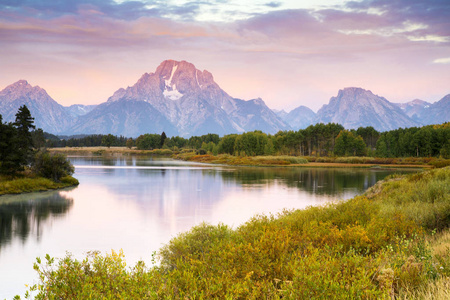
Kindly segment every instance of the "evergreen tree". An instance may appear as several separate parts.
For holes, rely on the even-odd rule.
[[[31,132],[33,143],[34,148],[37,149],[45,148],[46,141],[45,139],[43,130],[40,128],[37,129]]]
[[[14,142],[17,146],[18,155],[20,156],[20,169],[27,165],[31,162],[33,155],[33,140],[31,130],[35,128],[34,124],[34,119],[26,105],[21,106],[16,114],[16,118],[13,124],[16,129],[16,133]]]
[[[167,137],[164,131],[163,131],[161,135],[161,139],[160,148],[163,148],[163,146]]]
[[[11,123],[3,124],[2,120],[2,116],[0,114],[0,173],[5,174],[10,174],[14,173],[20,169],[21,164],[21,160],[20,156],[18,152],[17,145],[15,142],[17,133],[15,127]]]

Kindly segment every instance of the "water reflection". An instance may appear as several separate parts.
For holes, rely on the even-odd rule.
[[[0,250],[7,245],[14,239],[17,238],[24,242],[31,236],[35,238],[38,242],[43,234],[42,229],[43,225],[50,220],[60,217],[69,211],[73,204],[73,199],[68,197],[66,193],[60,191],[58,192],[46,192],[12,196],[2,196],[0,199]]]
[[[236,183],[253,188],[256,185],[266,185],[271,186],[275,184],[280,184],[290,188],[295,188],[313,194],[343,197],[340,199],[346,199],[350,196],[343,195],[347,192],[351,191],[352,196],[363,192],[380,180],[393,172],[391,171],[382,170],[352,169],[296,168],[239,168],[228,172],[222,172],[222,176],[224,181]]]

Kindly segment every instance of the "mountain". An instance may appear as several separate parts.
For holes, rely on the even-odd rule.
[[[425,112],[432,104],[423,100],[415,99],[415,100],[405,103],[393,103],[396,105],[401,108],[404,113],[409,117],[415,121],[419,123],[423,123],[422,122],[421,120]]]
[[[38,86],[31,86],[26,80],[20,80],[8,86],[0,92],[0,113],[3,118],[3,122],[13,122],[15,119],[15,115],[21,105],[26,105],[30,111],[31,115],[35,118],[35,124],[37,128],[41,128],[45,131],[53,133],[58,133],[63,132],[69,128],[73,123],[73,119],[63,106],[59,104],[48,95],[46,91]]]
[[[128,137],[135,137],[145,133],[160,133],[165,131],[168,136],[178,135],[178,131],[167,119],[148,103],[143,101],[116,101],[114,102],[105,102],[95,107],[91,112],[79,117],[76,123],[70,130],[70,134],[107,134],[111,133],[115,135],[122,135]]]
[[[419,123],[409,118],[401,109],[401,108],[382,97],[373,94],[371,91],[360,88],[350,87],[339,91],[337,97],[331,97],[328,105],[324,105],[317,113],[314,123],[330,123],[328,122],[338,123],[349,129],[355,129],[359,127],[371,126],[380,131],[386,131],[404,127],[420,126]]]
[[[110,109],[113,103],[138,102],[143,102],[151,106],[152,117],[161,120],[168,120],[177,130],[179,135],[184,137],[209,133],[216,133],[220,135],[247,131],[260,130],[270,133],[275,133],[280,130],[290,129],[275,113],[266,106],[263,100],[257,99],[246,101],[239,99],[233,98],[220,88],[213,78],[212,74],[205,70],[200,72],[193,64],[183,61],[166,60],[160,64],[154,73],[146,73],[131,87],[118,89],[108,100],[106,105],[100,105],[91,112],[80,118],[74,128],[75,133],[85,129],[88,124],[102,124],[104,130],[108,130],[107,126],[113,121],[96,120],[106,114],[102,112],[106,108],[111,120],[120,120],[122,114],[130,114],[125,110],[133,106],[117,105],[123,109],[115,111]],[[150,131],[144,127],[131,128],[137,124],[145,124],[146,120],[136,120],[136,123],[128,123],[123,125],[121,132],[134,132],[139,135]],[[111,133],[118,133],[118,127],[111,127]],[[142,114],[133,116],[137,118],[146,118],[150,117]],[[158,127],[152,126],[151,129],[156,131]]]
[[[288,113],[282,117],[282,120],[289,124],[294,130],[303,129],[304,129],[310,125],[312,125],[316,116],[316,113],[309,108],[305,106],[299,106]]]
[[[445,122],[450,122],[450,93],[440,100],[432,104],[428,107],[426,107],[424,111],[420,117],[420,121],[425,125],[436,124],[441,124]]]
[[[93,110],[97,105],[87,105],[75,104],[64,108],[66,111],[68,113],[74,118],[85,115],[86,114]]]
[[[280,119],[284,120],[284,119],[287,115],[288,114],[283,108],[282,110],[272,109],[272,110]]]
[[[338,123],[349,129],[365,126],[371,126],[380,131],[431,124],[439,124],[450,121],[450,94],[433,104],[420,100],[399,104],[392,103],[370,91],[355,87],[343,89],[316,113],[304,106],[298,107],[290,112],[270,110],[262,99],[243,100],[231,97],[215,82],[211,73],[196,69],[194,65],[185,61],[167,60],[160,64],[154,73],[146,73],[131,87],[118,89],[106,102],[99,105],[75,105],[63,107],[50,97],[45,90],[37,86],[33,87],[24,79],[8,86],[0,92],[0,112],[4,122],[13,122],[19,106],[26,105],[35,119],[36,126],[49,133],[70,135],[77,134],[111,134],[133,137],[146,133],[160,133],[164,131],[169,136],[179,135],[185,137],[214,133],[222,135],[247,131],[260,130],[267,133],[275,133],[280,130],[301,129],[316,123]]]

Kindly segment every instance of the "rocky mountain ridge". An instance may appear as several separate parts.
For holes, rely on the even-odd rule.
[[[350,87],[339,91],[337,96],[331,98],[329,104],[323,106],[317,113],[315,120],[316,123],[338,123],[349,129],[356,129],[359,127],[373,126],[377,131],[386,131],[396,129],[402,127],[409,127],[420,126],[420,124],[411,119],[397,106],[384,98],[374,94],[371,91],[360,88]]]
[[[25,105],[27,106],[35,119],[35,124],[36,124],[45,131],[58,134],[63,132],[66,130],[73,124],[74,120],[61,104],[59,104],[48,95],[46,91],[38,86],[32,86],[25,80],[19,80],[0,91],[0,113],[3,117],[3,121],[11,122],[15,120],[15,116],[20,106]]]
[[[127,135],[157,132],[161,132],[160,128],[156,125],[148,127],[143,131],[127,126],[120,127],[111,125],[112,119],[119,120],[124,111],[117,111],[117,115],[109,108],[117,103],[136,102],[143,102],[142,107],[151,106],[152,116],[164,123],[169,122],[177,129],[173,134],[186,137],[194,135],[200,135],[212,132],[222,135],[232,133],[238,133],[246,131],[263,130],[269,133],[275,133],[280,130],[285,130],[291,128],[277,117],[273,111],[269,109],[261,99],[257,99],[246,101],[231,97],[215,83],[212,74],[207,71],[199,71],[193,64],[183,61],[166,60],[156,69],[155,73],[145,73],[132,87],[118,89],[106,102],[79,119],[72,129],[74,133],[85,133],[90,130],[99,133],[110,131],[115,134]],[[144,124],[145,120],[136,120],[122,119],[126,124],[137,123]],[[134,118],[147,118],[136,112],[128,115]],[[101,116],[104,122],[100,124],[97,119]],[[104,119],[109,117],[110,121]]]

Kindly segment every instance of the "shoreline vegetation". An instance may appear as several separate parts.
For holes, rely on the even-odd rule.
[[[26,105],[22,105],[17,111],[15,122],[3,123],[1,114],[0,117],[0,195],[24,193],[69,187],[79,184],[78,180],[71,176],[74,172],[74,168],[63,154],[50,154],[45,147],[45,140],[43,130],[35,128],[34,119]]]
[[[31,298],[30,292],[36,294],[35,299],[74,298],[134,299],[367,299],[448,299],[450,279],[450,166],[402,176],[392,175],[381,181],[361,195],[346,201],[298,210],[288,210],[276,215],[258,215],[236,228],[221,224],[216,225],[202,224],[194,227],[189,231],[178,235],[151,256],[152,265],[148,266],[142,261],[128,268],[122,251],[107,253],[91,252],[81,261],[69,255],[56,259],[49,256],[38,258],[34,266],[39,276],[38,283],[30,287],[24,298]]]
[[[20,177],[10,178],[4,176],[0,176],[0,203],[2,199],[1,196],[6,195],[22,194],[24,193],[39,192],[51,190],[61,189],[76,186],[80,183],[77,179],[71,176],[65,176],[60,179],[60,182],[56,182],[50,179],[38,176],[27,174],[29,175],[21,175]]]
[[[375,158],[377,157],[321,157],[309,156],[303,157],[299,156],[279,155],[239,156],[224,154],[212,155],[214,154],[199,154],[197,150],[184,149],[180,151],[175,151],[167,149],[140,150],[135,148],[119,147],[107,147],[99,146],[97,147],[77,147],[49,148],[50,152],[68,155],[116,156],[119,155],[158,155],[172,157],[173,159],[187,161],[202,163],[227,165],[238,166],[271,166],[280,167],[284,166],[299,167],[332,167],[343,168],[347,167],[354,168],[421,168],[426,169],[438,167],[444,167],[450,165],[450,159],[445,159],[433,157]]]

